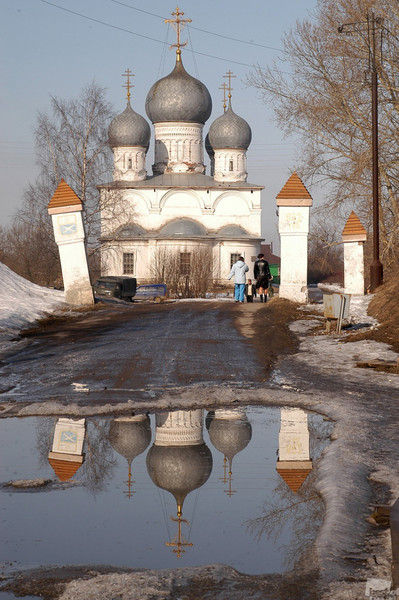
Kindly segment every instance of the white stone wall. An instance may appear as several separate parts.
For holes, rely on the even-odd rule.
[[[183,173],[188,172],[205,173],[203,142],[202,136],[203,124],[178,122],[154,123],[155,135],[155,156],[153,168],[154,174],[165,173]]]
[[[281,411],[281,423],[279,435],[279,461],[308,461],[310,457],[308,418],[307,414],[302,409],[284,408]]]
[[[55,428],[52,449],[52,453],[57,453],[75,455],[82,455],[85,433],[85,419],[75,420],[67,418],[58,418]]]
[[[52,218],[55,240],[59,249],[61,266],[65,293],[65,301],[71,304],[89,304],[94,302],[93,294],[90,282],[85,244],[85,236],[81,211],[68,211],[68,206],[64,213],[52,214]]]
[[[177,411],[166,413],[156,414],[156,433],[155,446],[186,446],[199,445],[204,443],[203,436],[203,409],[198,409],[189,411]]]
[[[146,149],[141,147],[113,147],[114,161],[114,170],[113,175],[114,181],[140,181],[146,179],[147,173],[145,166],[146,156]]]
[[[364,295],[365,288],[364,277],[364,244],[360,241],[355,241],[351,242],[344,242],[344,283],[345,293],[356,295]]]
[[[308,242],[310,207],[286,206],[279,206],[279,213],[280,250],[281,254],[280,281],[279,296],[295,302],[307,302],[307,296]]]
[[[102,190],[102,203],[105,207],[102,213],[102,236],[107,237],[113,233],[109,228],[111,224],[115,230],[130,223],[136,223],[148,231],[158,232],[164,225],[178,218],[189,218],[203,225],[211,237],[226,225],[238,224],[254,237],[261,238],[261,223],[260,190],[222,190],[214,189],[208,190],[169,190],[145,188],[136,190],[128,189],[121,191],[120,208],[103,200],[113,191]],[[207,245],[213,248],[215,263],[215,277],[225,280],[230,270],[230,255],[237,253],[244,256],[250,269],[249,277],[253,278],[253,263],[259,251],[259,246],[255,242],[242,240],[236,242],[229,240],[163,240],[149,239],[133,241],[111,241],[102,247],[102,275],[122,275],[123,252],[133,252],[135,256],[135,276],[140,279],[151,278],[150,267],[157,244],[167,245],[176,249],[190,246],[193,250],[200,245]]]
[[[216,181],[224,181],[228,182],[243,181],[247,181],[247,165],[246,152],[240,149],[236,150],[230,149],[225,149],[221,150],[215,150],[214,167],[214,177]]]

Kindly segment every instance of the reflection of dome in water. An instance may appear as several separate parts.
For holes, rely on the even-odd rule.
[[[170,492],[175,498],[178,505],[182,506],[185,498],[190,492],[202,486],[208,479],[212,470],[212,455],[205,443],[193,446],[159,446],[153,445],[147,455],[147,469],[150,476],[155,485],[160,488]]]
[[[125,458],[130,466],[133,459],[145,451],[151,441],[151,433],[150,420],[147,415],[140,415],[142,416],[119,419],[115,419],[111,424],[109,434],[109,440],[114,450]]]
[[[236,418],[232,419],[212,417],[209,427],[209,437],[214,447],[225,455],[229,459],[230,463],[236,454],[243,450],[248,444],[252,436],[252,426],[246,417],[241,419]]]

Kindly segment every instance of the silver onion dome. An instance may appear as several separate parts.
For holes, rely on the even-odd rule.
[[[151,430],[150,421],[148,416],[142,416],[144,417],[119,420],[112,421],[109,433],[109,441],[116,452],[125,458],[129,464],[139,455],[145,451],[151,441]]]
[[[227,111],[212,123],[209,130],[209,143],[213,150],[218,149],[240,149],[247,150],[251,142],[252,136],[251,128],[245,120],[234,113],[231,106],[231,102],[229,99],[229,105]]]
[[[168,491],[174,496],[177,503],[182,506],[185,498],[190,492],[202,486],[208,479],[212,470],[212,455],[210,450],[205,443],[199,445],[189,446],[170,447],[153,445],[147,455],[147,469],[150,476],[155,485],[160,488]]]
[[[162,122],[182,122],[205,123],[211,114],[212,106],[212,101],[208,90],[202,82],[188,74],[184,68],[179,56],[178,56],[175,67],[170,74],[154,83],[147,95],[146,102],[146,114],[153,123]]]
[[[140,115],[134,111],[128,101],[126,109],[112,120],[108,130],[109,143],[111,147],[126,146],[139,146],[148,149],[150,141],[151,133],[150,127],[147,121]]]
[[[234,420],[214,418],[210,421],[209,432],[209,436],[211,441],[215,448],[224,454],[228,458],[231,463],[235,455],[242,451],[247,446],[251,439],[252,435],[252,427],[250,423],[247,419],[232,419]]]

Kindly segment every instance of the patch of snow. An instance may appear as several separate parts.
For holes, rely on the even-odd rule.
[[[10,349],[12,341],[21,329],[25,328],[37,320],[58,309],[64,305],[64,292],[45,288],[30,282],[16,274],[4,264],[0,263],[0,279],[2,283],[0,290],[0,356]]]

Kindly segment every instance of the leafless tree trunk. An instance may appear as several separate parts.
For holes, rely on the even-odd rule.
[[[379,78],[379,156],[381,215],[381,252],[385,268],[399,264],[399,160],[397,150],[399,115],[398,91],[399,87],[399,65],[397,58],[399,51],[399,6],[396,0],[338,0],[334,2],[320,1],[314,15],[314,20],[300,22],[284,37],[284,55],[273,66],[265,70],[258,68],[249,76],[249,84],[259,89],[268,103],[272,102],[280,126],[287,134],[298,133],[303,137],[297,169],[305,179],[327,183],[329,192],[325,210],[344,205],[347,216],[353,208],[367,228],[371,229],[372,211],[371,99],[369,66],[370,52],[370,37],[367,30],[367,13],[374,12],[384,20],[378,27],[377,65]],[[357,23],[350,34],[338,32],[338,27],[345,23]]]

